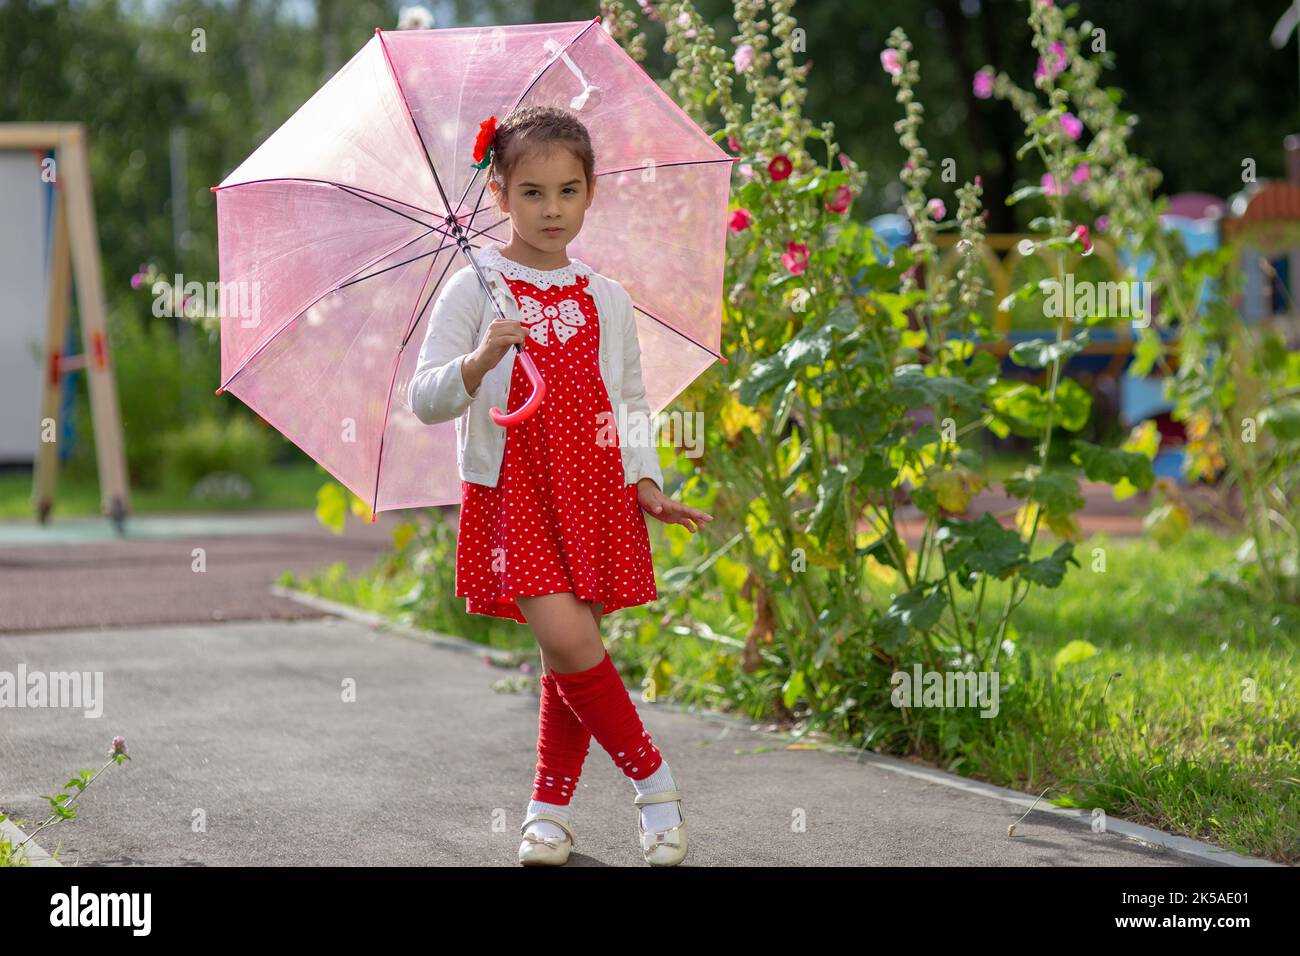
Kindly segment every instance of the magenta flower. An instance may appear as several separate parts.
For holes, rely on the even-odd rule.
[[[735,153],[739,153],[741,149],[741,145],[734,135],[729,134],[727,140],[728,148]]]
[[[846,213],[851,206],[853,197],[850,187],[846,185],[840,185],[835,191],[831,199],[824,204],[826,209],[832,213],[841,214]]]
[[[993,71],[989,68],[985,67],[975,73],[973,77],[973,92],[976,97],[982,99],[988,99],[993,95],[994,77]]]
[[[1073,238],[1078,239],[1082,244],[1084,253],[1092,250],[1092,244],[1088,228],[1084,225],[1080,224],[1076,228],[1073,234]]]
[[[1089,167],[1086,162],[1078,165],[1073,171],[1071,177],[1076,184],[1081,184],[1087,181],[1089,177]]]
[[[741,45],[733,55],[733,65],[737,73],[745,73],[751,66],[754,59],[754,47],[750,44],[746,43]]]
[[[729,219],[728,226],[729,231],[734,232],[739,232],[748,228],[752,221],[752,216],[748,209],[742,207],[733,211]]]
[[[974,183],[977,188],[982,188],[982,176],[979,174],[977,174],[974,179]]]
[[[755,175],[753,167],[750,163],[741,163],[737,165],[737,171],[740,176],[745,179],[752,179]]]
[[[142,283],[144,276],[142,273],[136,273],[131,277],[130,282],[132,289],[139,289]]]
[[[929,200],[926,207],[928,214],[937,221],[941,221],[946,216],[946,208],[944,202],[940,199],[936,197]]]
[[[1046,196],[1060,195],[1064,195],[1068,193],[1068,187],[1059,189],[1053,176],[1049,173],[1044,173],[1040,180],[1041,186]]]
[[[882,67],[886,72],[893,76],[897,76],[901,74],[902,70],[902,65],[899,59],[899,51],[892,48],[887,48],[880,53],[880,59]]]
[[[1094,228],[1099,232],[1105,232],[1109,226],[1109,218],[1105,214],[1097,218],[1094,224]]]
[[[1055,41],[1050,45],[1051,59],[1050,66],[1043,58],[1039,58],[1037,66],[1033,75],[1036,80],[1045,76],[1054,77],[1062,71],[1067,64],[1064,45],[1062,41]]]
[[[1081,121],[1071,113],[1067,112],[1060,117],[1060,123],[1066,136],[1073,141],[1077,141],[1083,130],[1083,125]]]
[[[850,162],[850,158],[845,152],[841,152],[837,155],[842,168],[846,169],[849,168]]]
[[[786,155],[782,154],[773,158],[768,165],[769,173],[773,181],[780,181],[789,177],[792,170],[792,162]]]
[[[119,735],[112,738],[111,745],[112,750],[111,751],[112,754],[122,754],[126,753],[126,746],[124,737]]]
[[[788,245],[788,250],[781,257],[783,263],[791,274],[798,275],[803,273],[807,267],[809,255],[809,248],[805,245],[790,241]]]

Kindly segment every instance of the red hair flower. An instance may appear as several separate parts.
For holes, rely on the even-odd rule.
[[[495,139],[497,120],[495,116],[491,116],[488,120],[482,121],[476,140],[473,154],[475,162],[473,164],[476,169],[484,169],[490,161],[491,151]]]

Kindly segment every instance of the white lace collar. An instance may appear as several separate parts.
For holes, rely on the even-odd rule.
[[[553,287],[565,287],[576,283],[578,275],[588,276],[595,270],[574,257],[567,266],[551,270],[540,270],[528,267],[504,256],[501,250],[503,246],[499,243],[491,243],[476,251],[476,258],[481,265],[500,270],[508,278],[524,280],[543,290]]]

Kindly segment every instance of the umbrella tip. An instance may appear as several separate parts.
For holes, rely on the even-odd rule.
[[[220,386],[218,389],[214,391],[214,395],[219,395],[222,393],[222,389]]]
[[[381,28],[377,27],[375,29],[375,34],[377,35],[381,33]]]
[[[211,192],[215,192],[217,191],[219,187],[217,186],[213,186],[209,188]]]
[[[719,355],[720,360],[725,364],[729,364],[729,360],[724,356]]]

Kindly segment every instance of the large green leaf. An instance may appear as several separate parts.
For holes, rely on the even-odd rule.
[[[1081,440],[1072,441],[1072,459],[1083,466],[1085,474],[1090,480],[1101,481],[1113,485],[1125,478],[1139,490],[1149,489],[1155,481],[1151,461],[1145,454],[1103,447]]]
[[[845,517],[844,494],[846,484],[852,482],[862,465],[862,459],[857,459],[856,466],[837,463],[826,470],[817,488],[817,502],[807,532],[817,538],[824,546],[827,542],[827,535],[838,516],[842,525]]]
[[[1005,528],[991,515],[986,513],[973,521],[946,520],[936,533],[935,539],[945,550],[948,569],[960,572],[959,576],[965,578],[974,573],[983,573],[1004,579],[1025,563],[1028,556],[1027,545],[1015,530]]]
[[[906,640],[909,631],[923,633],[934,627],[938,622],[945,606],[945,599],[941,580],[923,584],[896,596],[885,614],[876,624],[876,629],[887,649],[893,651],[899,649]]]
[[[929,376],[917,365],[904,365],[897,368],[893,379],[891,393],[894,399],[908,408],[922,406],[935,407],[949,400],[959,406],[978,403],[980,396],[979,390],[964,380],[946,376]]]
[[[1091,394],[1073,379],[1065,378],[1058,382],[1055,397],[1055,412],[1054,425],[1068,431],[1078,431],[1086,425],[1091,411],[1092,403]]]
[[[1066,563],[1071,563],[1078,567],[1079,563],[1073,556],[1073,542],[1064,542],[1048,557],[1033,561],[1026,565],[1021,572],[1024,577],[1036,583],[1049,588],[1055,588],[1060,585],[1067,570]]]
[[[1281,440],[1291,440],[1300,439],[1300,401],[1292,399],[1264,408],[1259,417],[1260,424],[1264,426],[1277,438]]]
[[[1063,340],[1038,338],[1019,343],[1011,349],[1010,356],[1013,362],[1024,367],[1043,368],[1062,358],[1082,352],[1089,342],[1089,331],[1084,329],[1071,338]]]
[[[1009,496],[1029,500],[1040,504],[1046,511],[1056,515],[1068,515],[1082,508],[1085,502],[1079,489],[1076,475],[1063,472],[1052,472],[1029,477],[1022,475],[1007,479],[1004,485]]]

